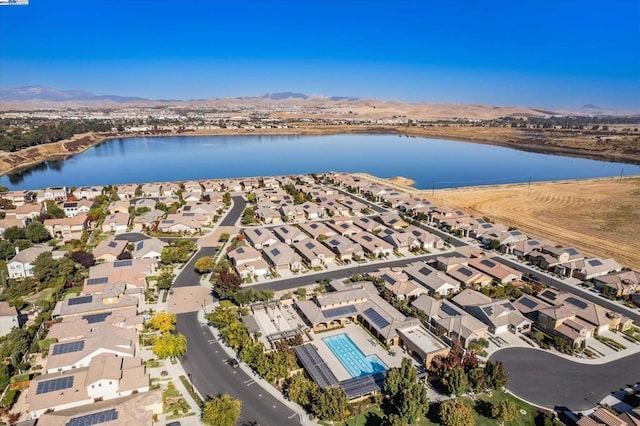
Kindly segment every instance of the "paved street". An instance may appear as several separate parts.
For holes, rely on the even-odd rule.
[[[489,358],[493,361],[502,361],[509,373],[509,382],[507,389],[517,396],[537,405],[551,409],[565,407],[574,411],[583,411],[593,408],[605,397],[618,389],[640,382],[640,354],[635,354],[609,363],[597,365],[575,362],[555,355],[549,352],[530,348],[515,347],[498,350]]]
[[[218,342],[212,342],[215,338],[208,327],[201,325],[197,318],[197,312],[178,314],[176,327],[177,331],[185,335],[188,343],[189,349],[180,361],[186,372],[191,375],[194,385],[203,396],[215,396],[221,393],[227,393],[242,400],[242,408],[240,425],[244,421],[248,422],[255,421],[262,425],[275,425],[279,426],[299,424],[299,417],[294,412],[277,400],[253,381],[252,377],[243,372],[240,368],[235,369],[226,364],[227,356]]]
[[[232,196],[233,204],[231,209],[222,220],[218,226],[234,226],[235,224],[242,215],[247,205],[246,200],[241,196]]]
[[[204,247],[199,250],[185,266],[175,280],[173,287],[182,287],[199,285],[201,276],[195,271],[195,264],[198,259],[205,256],[215,256],[217,249],[213,247]]]

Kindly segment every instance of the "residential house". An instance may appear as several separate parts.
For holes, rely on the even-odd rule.
[[[469,289],[465,289],[451,300],[489,327],[489,332],[495,335],[498,335],[508,331],[512,333],[517,334],[528,332],[531,327],[532,321],[521,314],[509,300],[493,300],[489,297],[479,292]]]
[[[94,199],[103,193],[103,186],[84,186],[79,188],[74,191],[74,195],[79,199],[85,199],[92,200]]]
[[[117,240],[113,237],[109,237],[104,240],[100,241],[93,250],[93,255],[97,261],[112,262],[118,259],[118,257],[125,251],[128,242],[125,240]]]
[[[34,198],[31,191],[25,190],[21,190],[17,191],[11,191],[0,193],[0,198],[8,201],[15,206],[18,207],[27,203],[34,201]]]
[[[266,228],[246,228],[242,231],[245,236],[248,242],[255,248],[259,250],[271,246],[279,241],[270,229]]]
[[[27,393],[28,415],[29,419],[37,419],[46,412],[56,412],[71,408],[85,406],[100,401],[113,399],[149,391],[150,387],[150,378],[140,358],[130,357],[119,357],[113,354],[104,353],[93,358],[89,366],[81,368],[37,376],[31,382]],[[117,419],[111,414],[103,414],[100,418],[104,421]],[[95,424],[95,420],[82,420],[83,424]]]
[[[447,274],[459,281],[466,287],[477,288],[489,286],[493,278],[481,272],[470,266],[460,264],[448,270]]]
[[[584,259],[575,263],[572,267],[574,277],[583,281],[591,280],[598,277],[606,275],[611,273],[620,272],[622,268],[620,264],[611,258],[605,259],[592,258],[590,259]]]
[[[374,272],[368,274],[371,276],[380,279],[384,282],[385,288],[391,292],[396,299],[403,300],[405,299],[412,300],[423,294],[427,294],[427,290],[421,285],[412,280],[401,268],[397,268],[382,268]]]
[[[0,304],[0,337],[9,334],[14,327],[20,327],[19,316],[17,309],[6,302],[2,301]]]
[[[89,334],[79,339],[56,343],[50,345],[46,362],[46,373],[48,374],[86,367],[90,365],[92,359],[101,354],[113,354],[118,357],[136,357],[138,336],[136,328],[125,328],[107,324],[93,329]]]
[[[422,249],[429,250],[437,249],[441,250],[445,248],[445,243],[443,239],[421,228],[414,225],[411,225],[406,228],[405,232],[410,234],[420,242]]]
[[[153,198],[158,199],[161,195],[161,185],[158,183],[143,183],[136,188],[135,192],[135,196]]]
[[[282,218],[279,212],[273,208],[267,207],[260,207],[255,210],[255,215],[262,223],[267,224],[278,224],[283,222]]]
[[[59,187],[49,187],[45,188],[44,193],[44,199],[47,201],[52,201],[59,202],[66,201],[69,194],[68,188],[64,186]]]
[[[150,211],[138,216],[133,217],[132,224],[134,228],[138,227],[138,229],[142,228],[142,229],[146,228],[148,229],[153,227],[166,213],[160,210],[154,209]]]
[[[377,235],[383,240],[391,244],[394,250],[402,253],[406,253],[420,249],[422,245],[420,241],[411,233],[407,232],[402,232],[386,228]]]
[[[325,216],[325,209],[315,203],[307,202],[299,206],[303,209],[303,210],[308,220],[312,220],[321,218]]]
[[[171,182],[166,182],[161,184],[161,196],[164,197],[177,197],[180,190],[181,190],[179,185],[175,183]]]
[[[312,237],[320,240],[328,238],[332,236],[337,235],[336,232],[321,222],[312,222],[308,223],[304,223],[299,225],[300,228],[307,233]]]
[[[437,269],[447,272],[460,266],[467,266],[468,264],[469,258],[465,256],[459,256],[438,256],[436,259],[436,265]]]
[[[373,233],[383,231],[389,229],[379,222],[372,217],[364,216],[353,219],[353,224],[365,231]]]
[[[192,234],[200,232],[203,223],[198,219],[204,219],[202,216],[188,213],[183,213],[181,214],[170,214],[164,219],[159,222],[158,228],[161,232],[170,233],[177,233]]]
[[[136,197],[135,196],[136,190],[137,189],[137,185],[131,184],[126,184],[122,185],[118,185],[116,192],[118,196],[121,200],[125,200]]]
[[[335,262],[335,254],[325,246],[319,242],[313,239],[306,239],[301,241],[293,243],[293,246],[303,259],[311,268],[315,268],[323,266],[330,262]]]
[[[166,244],[165,242],[157,238],[150,238],[144,239],[134,243],[134,247],[132,253],[132,257],[135,259],[160,259],[162,251]]]
[[[550,245],[544,245],[541,251],[536,250],[530,253],[530,260],[533,264],[545,269],[552,269],[556,266],[561,264],[584,259],[584,256],[576,249],[572,247],[557,247]]]
[[[203,189],[200,183],[200,182],[191,180],[193,181],[188,181],[184,182],[184,188],[185,192],[192,193],[202,193]]]
[[[396,213],[388,212],[390,213],[384,213],[378,216],[377,219],[386,226],[392,229],[398,230],[402,230],[408,228],[410,224],[405,221]]]
[[[423,262],[414,262],[407,265],[404,270],[411,278],[428,289],[430,294],[437,293],[442,296],[445,296],[459,291],[460,287],[460,283],[451,277],[442,272],[437,270]]]
[[[629,426],[633,425],[633,423],[631,424],[612,413],[605,408],[599,406],[594,412],[589,415],[582,415],[575,424],[578,426]]]
[[[339,235],[346,237],[350,237],[357,233],[361,231],[361,229],[353,225],[351,218],[345,218],[341,217],[335,218],[334,219],[326,223],[328,227],[335,231]]]
[[[11,261],[7,263],[8,274],[10,279],[21,279],[33,276],[32,270],[34,261],[41,253],[52,252],[53,246],[36,245],[31,247],[18,251]],[[63,256],[63,252],[56,251],[54,258],[58,259]]]
[[[286,222],[301,222],[306,219],[306,215],[304,209],[299,205],[288,204],[280,206],[279,212]]]
[[[0,219],[0,236],[4,233],[5,229],[12,227],[17,227],[22,228],[26,226],[26,219],[8,218],[4,218],[6,219]]]
[[[15,210],[9,210],[5,212],[5,217],[26,220],[30,220],[36,218],[46,211],[45,204],[35,203],[30,203],[17,206]]]
[[[269,267],[259,251],[252,247],[246,246],[239,247],[227,253],[227,255],[238,273],[241,277],[246,278],[255,275],[264,275],[268,274],[268,269]]]
[[[130,207],[132,207],[135,209],[141,209],[145,208],[150,210],[154,210],[157,203],[157,201],[153,199],[149,198],[138,198],[130,200]]]
[[[360,258],[364,256],[364,251],[361,245],[350,240],[342,236],[338,235],[333,235],[322,242],[329,248],[342,260]]]
[[[515,280],[522,280],[522,273],[516,270],[498,262],[498,261],[491,258],[485,258],[481,257],[479,258],[474,258],[469,260],[468,265],[492,277],[496,281],[500,283],[505,284]]]
[[[300,256],[287,244],[281,242],[277,242],[263,249],[264,255],[276,271],[284,271],[288,270],[293,271],[299,271],[302,267],[302,262]]]
[[[112,313],[120,310],[137,307],[139,300],[137,296],[125,294],[126,285],[105,285],[102,293],[69,298],[58,302],[52,312],[52,319],[79,316],[84,316],[111,312]]]
[[[351,240],[357,243],[368,253],[376,257],[384,256],[388,256],[392,254],[393,248],[391,244],[375,235],[369,233],[365,231],[361,231],[351,236]]]
[[[287,225],[275,226],[277,227],[272,228],[273,233],[283,242],[286,244],[291,245],[309,238],[301,229],[294,226]]]
[[[616,297],[628,296],[638,292],[640,294],[640,272],[634,271],[626,271],[597,277],[593,280],[596,287],[600,289],[604,293]]]
[[[81,213],[88,213],[93,206],[94,202],[90,200],[86,200],[82,200],[74,201],[67,201],[62,204],[62,208],[64,212],[66,217],[74,217]]]
[[[102,232],[113,232],[116,234],[124,233],[127,232],[130,216],[129,212],[121,212],[119,213],[111,214],[105,217],[102,226]]]
[[[345,206],[349,209],[349,214],[354,215],[361,212],[368,207],[367,205],[359,201],[352,198],[348,198],[341,201],[341,204]]]
[[[426,314],[426,320],[431,330],[437,335],[445,337],[447,341],[452,342],[457,340],[464,348],[468,348],[469,343],[482,339],[486,339],[488,332],[488,326],[449,301],[445,299],[435,299],[427,295],[421,295],[415,300],[410,305]]]

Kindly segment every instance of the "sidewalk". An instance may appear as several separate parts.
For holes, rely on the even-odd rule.
[[[244,362],[239,362],[240,367],[248,376],[252,377],[255,382],[275,398],[299,415],[301,424],[311,426],[320,425],[317,422],[310,420],[307,412],[299,405],[285,398],[284,397],[281,392],[276,389],[269,383],[258,375]],[[220,345],[230,358],[236,358],[237,354],[220,339]],[[198,314],[198,321],[204,324],[208,324],[203,311],[199,309]],[[218,305],[218,303],[212,303],[206,307],[206,311],[209,312],[213,311]],[[214,336],[219,337],[219,332],[215,327],[209,326]]]

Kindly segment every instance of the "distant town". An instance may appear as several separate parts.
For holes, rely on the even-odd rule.
[[[512,225],[433,203],[381,179],[341,173],[320,174],[78,187],[60,187],[0,192],[0,256],[3,260],[0,297],[1,415],[9,424],[90,425],[111,421],[131,425],[197,425],[201,418],[226,415],[249,424],[355,424],[366,419],[383,424],[529,424],[640,425],[640,384],[635,374],[640,356],[640,274],[611,258],[598,258],[582,254],[579,248],[559,245],[547,235],[528,235]],[[258,109],[237,117],[218,111],[125,108],[109,111],[52,111],[3,113],[3,120],[50,119],[121,119],[122,131],[136,132],[291,126],[287,121],[261,117]],[[414,121],[400,117],[372,124],[414,125]]]

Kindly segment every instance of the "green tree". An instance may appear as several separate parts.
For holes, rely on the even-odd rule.
[[[64,210],[59,207],[55,202],[51,201],[50,201],[48,202],[47,203],[47,214],[51,216],[53,218],[62,218],[66,217]]]
[[[508,382],[508,373],[501,362],[498,361],[496,362],[487,361],[485,365],[485,376],[488,387],[492,389],[500,389],[506,386]]]
[[[33,267],[32,271],[34,276],[42,283],[50,283],[57,279],[61,279],[65,281],[71,277],[75,270],[75,263],[70,259],[65,257],[58,259],[54,259],[51,252],[45,252],[38,255],[32,263]]]
[[[491,416],[495,419],[500,421],[501,426],[503,426],[505,422],[509,422],[515,420],[518,416],[518,410],[516,404],[508,400],[504,400],[499,403],[491,405]]]
[[[6,260],[8,260],[12,258],[16,255],[15,247],[13,243],[9,241],[4,240],[0,240],[0,258]]]
[[[454,367],[451,371],[447,379],[447,389],[449,394],[453,394],[457,396],[460,396],[465,393],[469,390],[469,385],[468,378],[466,373],[462,367]]]
[[[26,227],[26,237],[34,243],[41,243],[50,240],[51,236],[49,232],[41,222],[37,221],[33,221]]]
[[[475,425],[475,420],[471,411],[471,408],[460,401],[456,400],[449,400],[441,404],[439,412],[440,421],[443,426],[471,426]]]
[[[342,421],[348,414],[348,400],[342,388],[336,387],[329,387],[319,392],[312,402],[311,411],[314,415],[322,419],[332,421]]]
[[[195,268],[198,273],[203,274],[211,272],[214,268],[214,258],[210,256],[204,256],[200,258],[195,262]]]
[[[160,312],[153,315],[147,322],[148,326],[163,333],[173,331],[175,328],[175,324],[177,320],[177,315],[164,312]]]
[[[427,391],[424,385],[419,381],[417,371],[409,358],[403,358],[400,368],[393,368],[389,370],[383,386],[383,392],[389,401],[389,405],[393,412],[409,424],[413,424],[417,421],[419,417],[426,415],[428,408],[428,402]]]
[[[501,244],[499,240],[495,239],[493,239],[489,241],[488,247],[493,250],[494,250],[499,248]]]
[[[288,378],[285,382],[283,390],[285,395],[292,401],[306,408],[310,406],[314,396],[319,392],[319,388],[317,384],[311,380],[308,379],[304,374],[298,373]]]
[[[241,410],[241,401],[232,397],[227,394],[223,394],[218,397],[209,399],[204,405],[202,413],[202,419],[205,424],[211,426],[233,426],[238,422]]]
[[[230,234],[225,232],[226,233],[221,233],[219,237],[219,242],[227,242],[229,240],[230,236]]]
[[[185,336],[181,334],[173,334],[168,332],[155,339],[152,349],[155,355],[161,359],[165,359],[169,357],[173,358],[178,357],[185,353],[187,349],[187,341]]]
[[[215,327],[219,329],[224,329],[230,325],[234,322],[238,321],[238,310],[234,307],[226,307],[219,305],[211,312],[207,316],[207,320]]]
[[[171,268],[163,268],[158,278],[157,283],[157,287],[162,290],[166,290],[170,289],[172,285],[175,278],[175,274],[173,272]]]
[[[6,240],[13,242],[19,240],[27,239],[26,230],[25,228],[16,226],[7,227],[2,235],[2,237]]]
[[[245,224],[250,224],[255,222],[255,211],[251,208],[246,208],[243,213],[242,219],[242,223]]]

